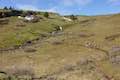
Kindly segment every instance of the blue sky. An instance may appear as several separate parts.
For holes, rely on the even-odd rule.
[[[41,11],[45,11],[56,12],[64,15],[65,14],[70,14],[85,15],[100,15],[105,14],[120,13],[120,0],[0,0],[0,7],[9,6],[7,7],[12,6],[18,9],[33,10]]]

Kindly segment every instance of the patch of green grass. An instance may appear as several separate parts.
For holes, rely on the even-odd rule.
[[[50,19],[40,20],[40,22],[34,23],[24,23],[27,25],[24,27],[19,27],[15,25],[21,21],[16,17],[11,17],[9,18],[10,20],[9,24],[4,25],[0,30],[1,34],[0,35],[0,48],[4,48],[9,47],[16,45],[20,45],[24,43],[24,42],[28,40],[32,40],[38,37],[40,37],[40,33],[41,34],[46,32],[47,33],[52,31],[56,25],[60,25],[63,26],[67,24],[70,24],[68,23],[67,23],[58,18]]]

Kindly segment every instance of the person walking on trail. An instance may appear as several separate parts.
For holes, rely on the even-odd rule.
[[[63,31],[63,28],[60,26],[56,26],[55,29],[55,31]]]
[[[59,31],[63,31],[63,27],[59,26],[54,27],[54,31],[53,29],[52,35],[53,35],[59,32]]]
[[[61,26],[59,26],[60,31],[63,31],[63,27]]]

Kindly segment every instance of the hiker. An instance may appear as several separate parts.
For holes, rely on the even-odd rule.
[[[54,29],[52,33],[52,35],[54,35],[60,31],[63,31],[63,27],[59,26],[55,26],[57,27],[54,27]]]
[[[63,27],[59,26],[60,31],[63,31]]]
[[[55,29],[55,31],[63,31],[63,28],[60,26],[56,26]]]

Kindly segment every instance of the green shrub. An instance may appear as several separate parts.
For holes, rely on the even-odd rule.
[[[47,12],[45,12],[44,15],[44,17],[48,18],[49,17],[49,13]]]

